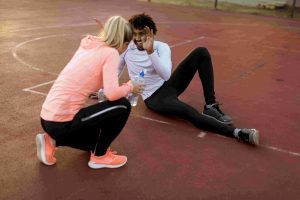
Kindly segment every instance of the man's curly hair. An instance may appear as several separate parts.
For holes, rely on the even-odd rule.
[[[144,13],[140,13],[142,14],[133,15],[129,20],[130,25],[131,24],[134,29],[144,29],[147,25],[151,31],[152,29],[154,34],[155,35],[157,31],[156,25],[152,18],[148,15]]]

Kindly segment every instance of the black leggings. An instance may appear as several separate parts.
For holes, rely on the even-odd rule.
[[[220,134],[232,137],[233,135],[234,127],[219,122],[215,120],[205,116],[194,108],[178,99],[178,96],[187,88],[197,71],[201,80],[206,104],[210,104],[215,103],[214,81],[214,77],[213,68],[210,55],[207,49],[199,47],[195,49],[183,60],[172,74],[169,80],[164,83],[161,87],[148,98],[144,101],[147,107],[152,110],[160,113],[179,117],[189,121],[198,128],[216,132]]]
[[[126,98],[122,98],[115,101],[107,101],[103,102],[81,109],[74,117],[72,121],[64,122],[58,122],[48,121],[41,119],[41,123],[43,128],[56,142],[56,146],[67,146],[82,150],[94,152],[96,156],[100,156],[105,154],[107,149],[123,128],[127,120],[131,110],[131,106]]]

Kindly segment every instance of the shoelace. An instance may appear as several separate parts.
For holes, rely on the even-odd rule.
[[[220,110],[219,106],[223,105],[222,104],[222,103],[217,102],[213,104],[212,103],[212,107],[213,107],[218,110],[218,112],[222,114],[223,115],[225,114]]]
[[[111,157],[114,158],[116,156],[117,152],[116,151],[112,151],[110,148],[108,149],[106,154]]]
[[[117,152],[115,151],[111,151],[110,147],[109,149],[107,149],[105,156],[110,156],[108,157],[114,158],[116,156]],[[91,155],[93,158],[93,156],[97,157],[98,156],[94,156],[96,155],[91,151]]]

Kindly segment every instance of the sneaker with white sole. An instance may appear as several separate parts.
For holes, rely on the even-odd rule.
[[[96,156],[92,153],[91,152],[90,160],[88,163],[88,165],[89,167],[94,169],[107,168],[118,168],[126,164],[127,160],[127,157],[122,155],[117,155],[117,152],[111,151],[109,148],[104,156]]]
[[[49,135],[45,133],[41,133],[36,135],[37,154],[38,159],[44,164],[47,165],[53,165],[56,163],[56,159],[54,156],[55,152],[57,149],[55,145],[55,143]]]
[[[238,132],[237,136],[237,139],[244,142],[255,145],[259,145],[259,131],[255,129],[242,129]]]

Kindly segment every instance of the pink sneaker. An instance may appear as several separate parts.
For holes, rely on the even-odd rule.
[[[88,161],[88,166],[91,168],[95,169],[106,168],[118,168],[126,164],[127,160],[127,157],[125,156],[120,155],[116,155],[117,152],[114,152],[109,149],[108,149],[105,155],[101,156],[95,156],[92,152],[91,155],[89,163]]]
[[[37,154],[38,159],[43,163],[46,165],[52,165],[56,163],[56,159],[54,156],[55,152],[57,149],[55,145],[55,141],[51,139],[51,138],[48,134],[44,133],[41,133],[36,135]]]

